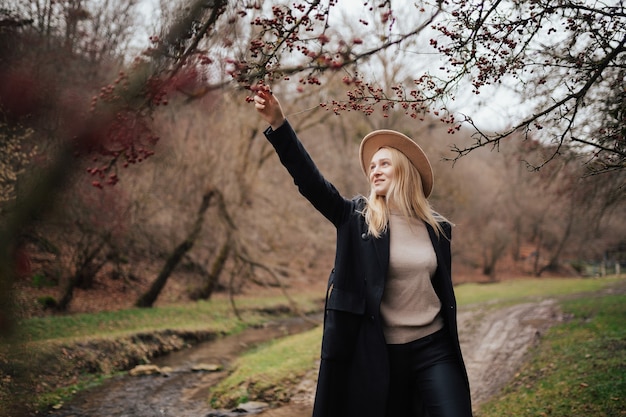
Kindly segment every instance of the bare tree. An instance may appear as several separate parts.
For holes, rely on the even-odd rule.
[[[596,249],[614,245],[615,241],[605,229],[624,202],[623,195],[612,181],[607,182],[605,176],[585,176],[583,167],[580,163],[580,155],[575,152],[563,153],[558,160],[536,172],[528,169],[528,162],[540,161],[555,151],[552,147],[543,145],[538,141],[529,140],[518,142],[518,147],[511,146],[502,151],[502,172],[506,179],[500,191],[503,201],[500,211],[505,214],[510,228],[513,260],[520,265],[524,264],[527,272],[538,276],[546,272],[557,272],[568,266],[566,259],[597,259]]]
[[[158,297],[172,272],[185,255],[193,246],[201,233],[203,224],[205,219],[205,215],[209,207],[211,200],[215,195],[215,190],[210,189],[202,196],[202,201],[198,210],[196,219],[191,230],[185,239],[177,245],[175,249],[170,255],[161,271],[150,287],[136,302],[136,307],[151,307]]]

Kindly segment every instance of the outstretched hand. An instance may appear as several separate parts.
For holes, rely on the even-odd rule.
[[[274,130],[281,126],[286,119],[278,99],[274,96],[268,88],[258,88],[254,97],[255,107],[261,115],[270,125]]]

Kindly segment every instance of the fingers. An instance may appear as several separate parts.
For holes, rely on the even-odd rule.
[[[274,96],[268,86],[257,86],[252,89],[255,93],[253,97],[254,104],[256,109],[265,120],[270,123],[270,126],[275,129],[284,123],[285,119],[279,100]]]
[[[261,84],[256,84],[258,85],[253,85],[248,88],[253,92],[258,95],[267,95],[267,93],[271,94],[271,92],[269,86]]]
[[[263,109],[267,106],[273,106],[277,105],[277,101],[275,97],[268,91],[258,91],[254,96],[255,107],[258,109]]]
[[[264,84],[259,84],[261,85],[257,85],[255,89],[256,89],[257,92],[266,95],[270,95],[272,94],[271,90],[269,86]]]
[[[264,101],[271,99],[272,96],[271,93],[261,90],[256,92],[255,97],[258,97]]]
[[[266,107],[267,102],[266,99],[265,99],[259,95],[256,95],[254,96],[255,108],[260,111],[265,109]]]
[[[265,107],[265,99],[258,95],[255,95],[253,98],[255,103],[255,107],[258,109],[261,109]]]

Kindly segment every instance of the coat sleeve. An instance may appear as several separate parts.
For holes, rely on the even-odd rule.
[[[270,127],[263,132],[274,148],[281,162],[292,177],[300,193],[323,215],[337,227],[348,219],[352,210],[352,202],[341,195],[332,184],[324,178],[292,128],[286,120],[285,123],[275,130]]]

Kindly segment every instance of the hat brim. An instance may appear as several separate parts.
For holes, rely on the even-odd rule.
[[[417,169],[421,177],[424,195],[427,197],[432,193],[434,179],[432,167],[427,156],[420,146],[407,136],[399,132],[391,130],[377,130],[368,134],[362,139],[359,150],[359,155],[362,169],[366,177],[369,177],[369,166],[373,156],[381,147],[390,147],[396,149],[404,154]]]

